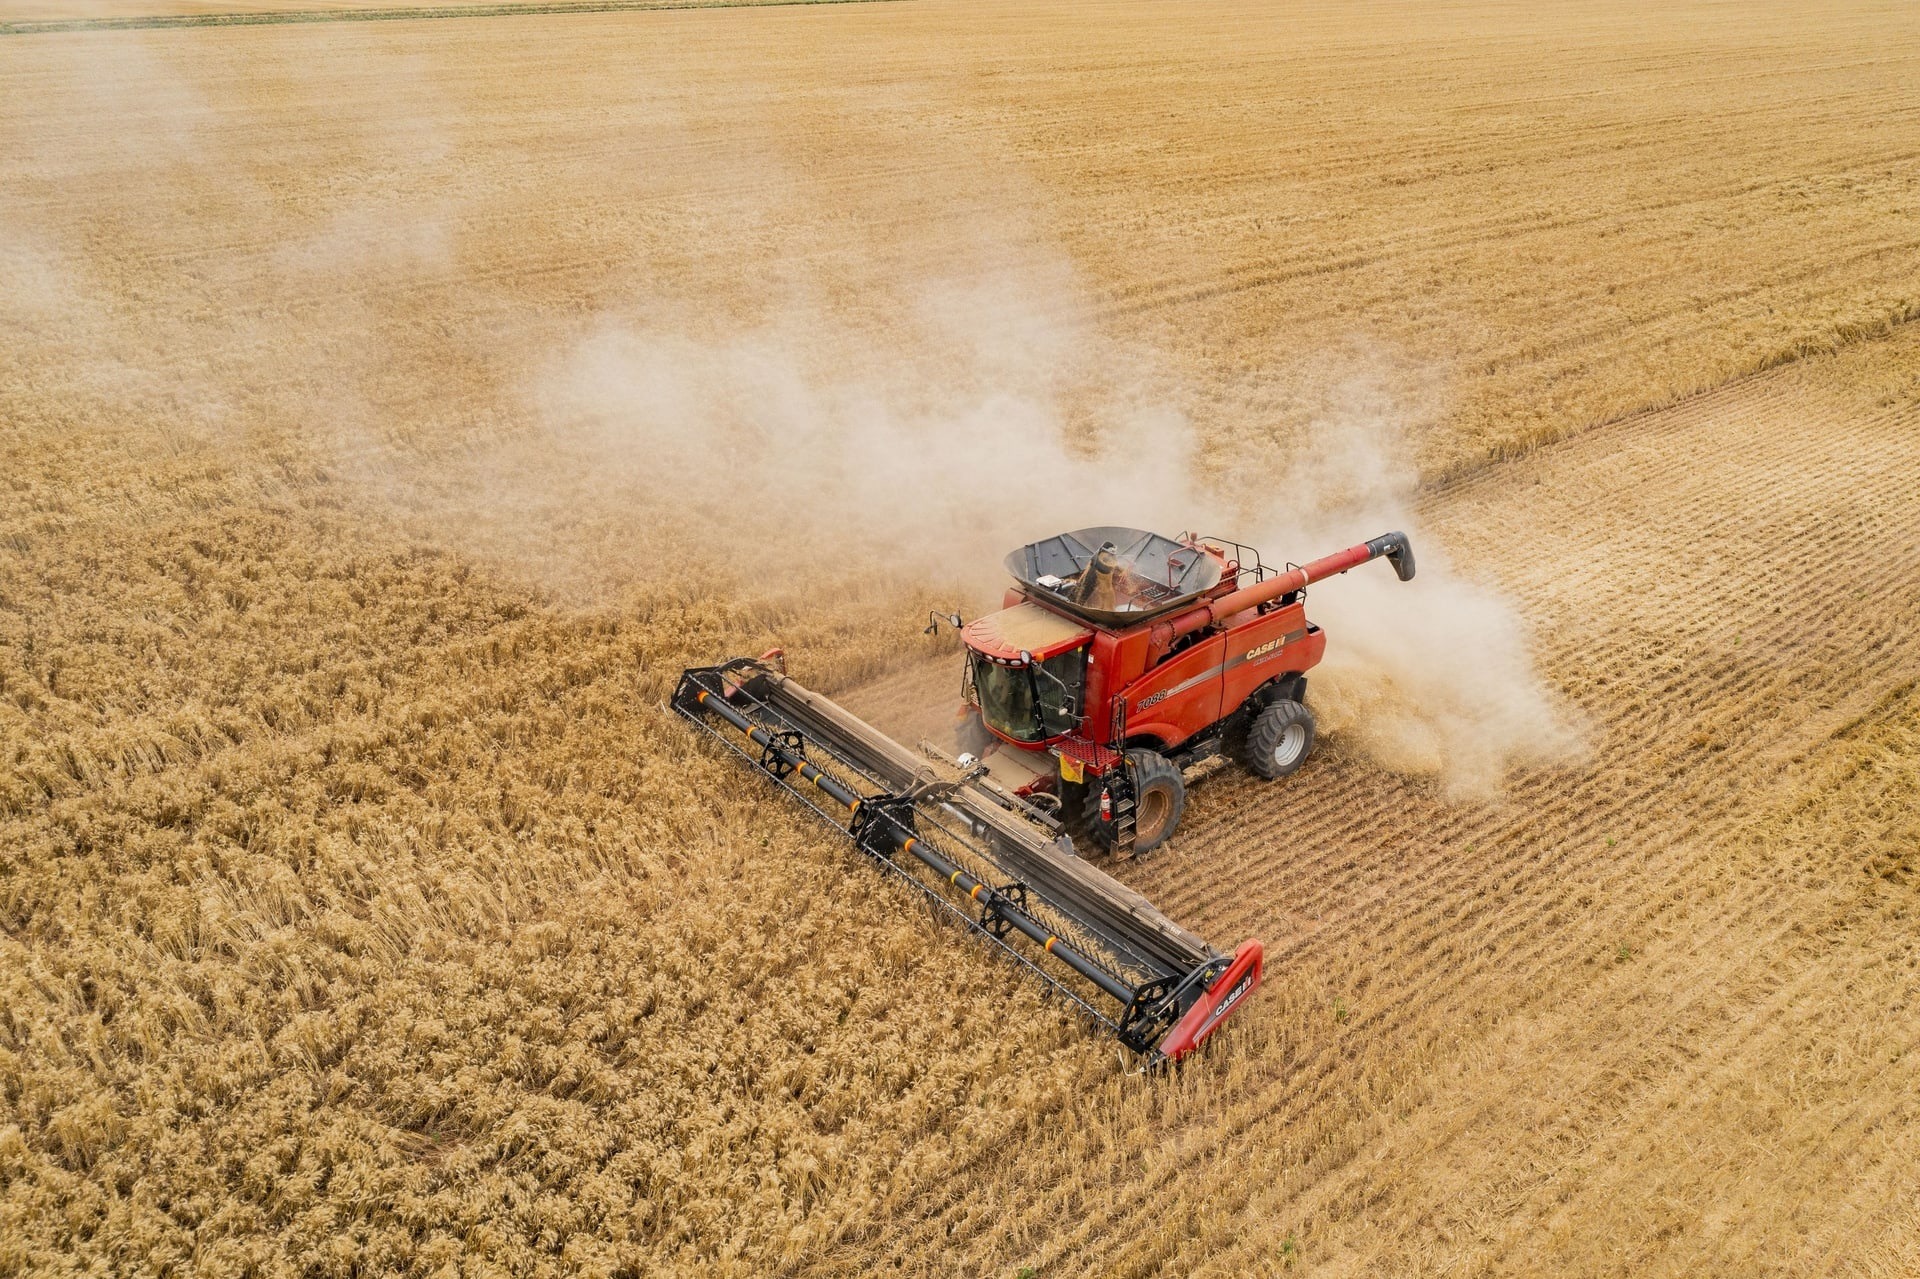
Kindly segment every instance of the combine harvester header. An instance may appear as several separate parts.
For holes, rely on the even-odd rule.
[[[1134,852],[1134,799],[1178,788],[1150,842],[1166,838],[1185,800],[1177,764],[1214,752],[1283,700],[1291,724],[1307,712],[1290,698],[1304,697],[1304,669],[1318,660],[1325,638],[1298,613],[1305,585],[1385,554],[1404,580],[1413,574],[1406,538],[1394,533],[1284,573],[1230,557],[1245,547],[1095,528],[1014,551],[1006,563],[1020,584],[1005,608],[962,629],[969,652],[969,698],[997,742],[1059,767],[1010,790],[972,755],[916,754],[787,675],[779,652],[684,671],[671,706],[852,839],[858,848],[1057,990],[1151,1066],[1178,1059],[1203,1044],[1261,981],[1263,950],[1253,939],[1224,954],[1079,854],[1069,830],[1125,855]],[[1225,691],[1228,667],[1258,666],[1258,681],[1197,704],[1212,708],[1179,728],[1151,689],[1176,678],[1183,692],[1209,680]],[[1237,661],[1216,661],[1194,678],[1177,659],[1202,632],[1249,648]],[[1008,689],[1027,696],[1011,720],[978,680],[1001,669],[1018,674]],[[1129,705],[1139,707],[1152,733],[1135,741],[1126,726]],[[1069,798],[1086,821],[1062,820]],[[1311,744],[1310,715],[1294,763]],[[1032,635],[1030,648],[1008,648],[1008,641]]]
[[[1226,957],[1158,911],[1144,897],[1079,857],[1045,814],[993,783],[981,769],[935,768],[820,694],[805,689],[767,661],[742,658],[685,672],[673,698],[673,708],[700,725],[827,821],[848,833],[858,847],[1045,980],[1149,1063],[1178,1058],[1199,1045],[1260,980],[1262,952],[1258,941],[1247,941]],[[1082,980],[1064,980],[1045,961],[1062,966]],[[1119,1004],[1115,1014],[1095,1004],[1098,996]],[[1016,934],[1032,945],[1028,950],[1010,944]]]

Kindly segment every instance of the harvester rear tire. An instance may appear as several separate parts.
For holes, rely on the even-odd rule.
[[[1186,790],[1181,771],[1162,755],[1146,749],[1134,749],[1127,752],[1136,790],[1135,809],[1136,832],[1134,850],[1136,854],[1148,852],[1162,844],[1172,835],[1184,811]]]
[[[1271,779],[1286,776],[1297,770],[1312,750],[1315,736],[1315,722],[1312,713],[1300,702],[1284,699],[1272,703],[1260,711],[1248,732],[1243,760],[1249,770],[1260,776]]]

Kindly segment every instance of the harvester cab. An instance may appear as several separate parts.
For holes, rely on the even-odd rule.
[[[1081,857],[1074,843],[1129,852],[1157,846],[1176,826],[1186,798],[1181,766],[1224,748],[1267,777],[1292,772],[1311,748],[1314,722],[1304,706],[1305,673],[1324,652],[1325,636],[1303,616],[1305,586],[1383,555],[1404,580],[1413,576],[1413,554],[1403,534],[1388,534],[1305,566],[1274,570],[1237,543],[1111,527],[1078,530],[1023,547],[1005,561],[1016,581],[1001,610],[964,626],[967,716],[980,741],[1051,767],[1029,770],[1020,786],[1001,785],[972,753],[916,755],[831,701],[791,679],[773,653],[683,671],[671,707],[837,829],[885,871],[1037,975],[1150,1066],[1180,1058],[1204,1043],[1262,979],[1263,949],[1252,939],[1224,953],[1167,917],[1137,892]]]

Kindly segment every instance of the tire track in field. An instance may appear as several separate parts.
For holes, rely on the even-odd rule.
[[[1554,970],[1623,927],[1655,927],[1664,916],[1653,890],[1685,878],[1690,850],[1725,833],[1744,813],[1744,782],[1776,760],[1816,750],[1831,722],[1920,663],[1914,600],[1899,584],[1920,581],[1920,538],[1881,538],[1868,559],[1858,542],[1864,525],[1920,526],[1920,443],[1911,409],[1854,415],[1806,393],[1807,363],[1771,373],[1569,443],[1447,490],[1430,515],[1468,562],[1485,562],[1544,624],[1544,663],[1605,729],[1600,760],[1588,778],[1561,773],[1522,778],[1510,809],[1452,810],[1415,783],[1383,778],[1359,761],[1326,760],[1323,791],[1354,798],[1305,811],[1294,805],[1251,830],[1232,821],[1262,787],[1229,774],[1199,787],[1178,857],[1120,869],[1176,917],[1217,939],[1278,924],[1269,983],[1283,988],[1330,976],[1368,1002],[1367,1035],[1395,1056],[1432,1051],[1433,1028],[1463,1019],[1495,970],[1523,978]],[[1337,1102],[1354,1064],[1324,1035],[1309,1058],[1277,1071],[1249,1061],[1224,1067],[1246,1095],[1219,1141],[1197,1143],[1117,1211],[1057,1236],[1053,1261],[1111,1264],[1171,1209],[1163,1197],[1207,1193],[1238,1204],[1236,1174],[1207,1189],[1191,1182],[1254,1160],[1281,1118],[1336,1136],[1358,1120]],[[1809,634],[1784,655],[1737,644],[1791,603]],[[1589,577],[1572,599],[1562,569],[1591,560],[1592,543],[1605,546],[1610,574]],[[1672,644],[1663,676],[1641,688],[1650,641]],[[1037,1185],[1028,1189],[1034,1228],[1064,1207]],[[1554,527],[1541,533],[1540,491],[1594,495],[1554,505]],[[1569,889],[1608,904],[1580,919],[1559,904]],[[1872,345],[1915,360],[1920,343],[1905,333]],[[1285,1037],[1278,1016],[1258,1013],[1249,1038]],[[1335,1173],[1274,1191],[1290,1203]],[[1812,700],[1827,714],[1793,720],[1782,710]],[[1145,1244],[1129,1261],[1148,1269],[1166,1258]],[[1640,708],[1685,703],[1644,726]],[[1694,744],[1693,735],[1720,732],[1722,720],[1734,731],[1726,740]],[[1222,893],[1221,860],[1231,861],[1236,892]],[[961,1234],[957,1207],[929,1205]],[[1310,931],[1285,928],[1289,915],[1309,921]],[[1732,560],[1716,544],[1741,543]]]

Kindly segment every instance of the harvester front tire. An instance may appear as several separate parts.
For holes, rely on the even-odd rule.
[[[1098,789],[1083,783],[1075,783],[1062,780],[1058,787],[1062,805],[1060,814],[1064,829],[1076,846],[1085,852],[1095,851],[1104,847],[1098,836]]]
[[[1186,790],[1181,771],[1162,755],[1144,748],[1127,751],[1135,786],[1135,853],[1145,853],[1158,847],[1172,835],[1184,811]]]
[[[1250,771],[1269,779],[1284,777],[1297,770],[1312,750],[1315,736],[1315,722],[1312,713],[1300,702],[1283,699],[1269,704],[1256,716],[1248,733],[1243,760]]]

